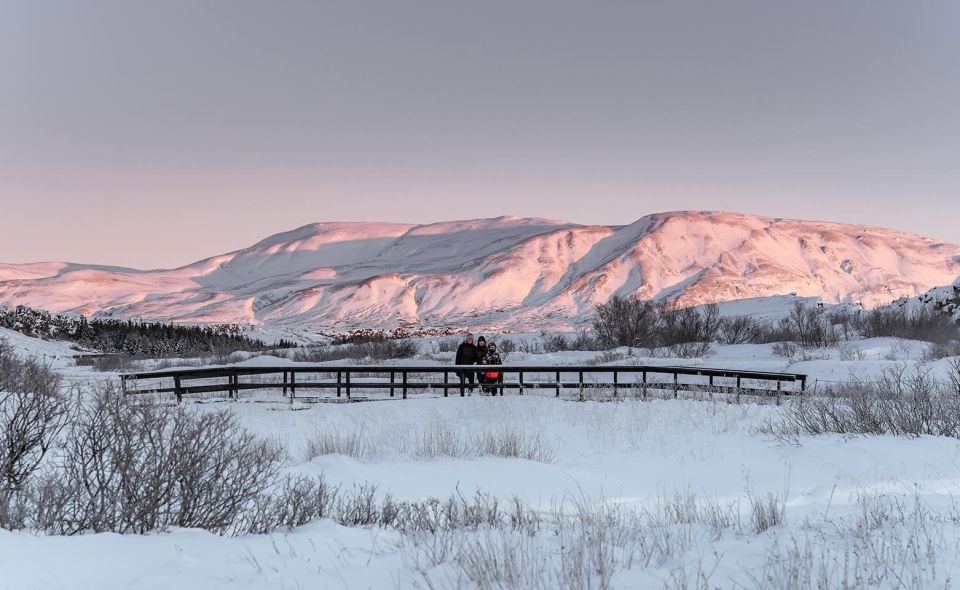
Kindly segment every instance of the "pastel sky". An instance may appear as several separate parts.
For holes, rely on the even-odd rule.
[[[960,243],[960,3],[953,0],[655,1],[253,0],[0,0],[0,262],[64,260],[142,267],[171,267],[252,244],[267,235],[316,221],[363,220],[422,222],[509,214],[565,219],[582,223],[627,224],[650,212],[686,209],[713,209],[883,225]]]

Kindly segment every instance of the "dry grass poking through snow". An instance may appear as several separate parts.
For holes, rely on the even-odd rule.
[[[782,505],[772,496],[750,502],[751,521],[743,523],[737,506],[698,501],[693,495],[679,495],[663,499],[651,509],[632,509],[614,505],[570,501],[540,517],[536,529],[490,526],[465,529],[443,529],[431,534],[405,535],[401,543],[405,561],[412,563],[426,588],[529,589],[589,589],[659,587],[678,590],[719,588],[793,590],[880,588],[915,589],[951,587],[948,561],[958,548],[957,508],[936,512],[918,498],[860,497],[853,512],[837,518],[809,517],[795,529],[767,520],[782,512]],[[767,547],[765,553],[756,554],[756,545]]]
[[[359,427],[336,427],[319,431],[307,442],[306,457],[308,461],[323,455],[338,454],[361,459],[398,455],[424,459],[439,458],[459,458],[489,456],[524,459],[548,463],[556,459],[556,449],[538,432],[528,432],[505,425],[494,427],[478,432],[471,432],[433,421],[424,429],[409,429],[387,432]]]

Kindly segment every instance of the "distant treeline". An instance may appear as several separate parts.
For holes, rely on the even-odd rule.
[[[196,356],[213,353],[227,353],[235,351],[257,351],[269,348],[288,348],[296,345],[283,339],[272,345],[245,335],[241,326],[233,324],[222,324],[197,326],[115,319],[89,319],[83,316],[59,315],[21,305],[11,309],[0,306],[0,326],[34,337],[58,339],[74,342],[81,346],[107,353],[118,353],[153,357],[174,356]]]

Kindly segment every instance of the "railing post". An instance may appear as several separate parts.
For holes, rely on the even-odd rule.
[[[444,371],[444,386],[443,395],[444,397],[448,397],[448,393],[449,389],[448,387],[449,381],[449,372],[445,370]]]
[[[389,396],[394,398],[395,394],[394,390],[395,378],[395,372],[391,370],[390,375],[390,381]]]
[[[618,388],[618,373],[617,369],[613,369],[613,396],[617,398]]]
[[[348,399],[351,398],[351,371],[348,369],[343,372],[345,372],[346,396]]]
[[[296,372],[292,370],[290,372],[290,403],[292,403],[295,398],[296,385]]]
[[[679,385],[678,378],[678,373],[674,371],[674,389],[673,387],[674,395],[675,400],[678,396]]]
[[[781,382],[778,378],[777,382],[776,397],[776,404],[779,406],[781,403]]]
[[[522,370],[518,372],[519,378],[519,394],[522,395],[524,394],[524,373]]]
[[[804,376],[800,378],[800,393],[802,394],[805,392],[806,378],[805,376]]]
[[[644,370],[642,373],[642,399],[645,401],[647,398],[647,371]]]
[[[341,397],[342,393],[341,389],[342,379],[342,371],[337,370],[337,383],[336,394],[338,398]]]
[[[402,399],[407,399],[407,389],[408,373],[405,369],[402,373]]]
[[[556,371],[556,397],[560,397],[560,391],[561,387],[560,385],[561,375],[560,371]]]
[[[178,403],[182,402],[182,395],[181,380],[179,375],[174,377],[175,391],[175,395]]]

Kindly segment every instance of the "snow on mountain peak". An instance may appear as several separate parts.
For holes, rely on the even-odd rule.
[[[328,328],[410,325],[480,325],[521,329],[562,328],[586,322],[596,305],[615,295],[676,299],[691,304],[795,293],[832,302],[852,301],[871,306],[922,293],[933,287],[952,283],[960,274],[960,246],[892,230],[859,225],[785,219],[716,211],[677,211],[649,215],[625,226],[582,225],[554,220],[513,216],[423,224],[352,222],[314,223],[268,237],[248,248],[172,270],[143,271],[53,263],[0,266],[0,304],[24,304],[56,312],[79,311],[109,316],[191,321],[307,324]]]

